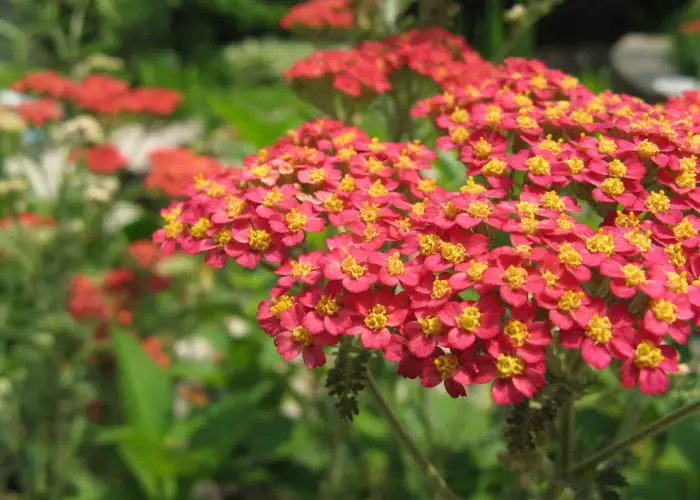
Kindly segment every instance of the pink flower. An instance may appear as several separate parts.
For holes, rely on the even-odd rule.
[[[395,295],[391,289],[382,288],[375,292],[367,292],[359,295],[353,299],[358,314],[354,319],[354,324],[347,331],[347,335],[360,335],[362,344],[369,349],[383,349],[389,345],[392,339],[389,327],[397,327],[403,324],[408,312],[408,298],[405,292]]]
[[[318,323],[309,320],[309,313],[305,314],[302,306],[298,305],[293,308],[288,309],[281,313],[280,318],[283,330],[275,337],[274,343],[281,356],[288,361],[294,359],[301,353],[305,364],[312,369],[326,364],[326,357],[322,347],[337,343],[338,339],[321,330],[317,329]]]
[[[640,334],[633,342],[634,349],[628,353],[620,371],[620,378],[622,385],[626,388],[631,388],[638,384],[641,392],[650,395],[657,395],[666,392],[669,386],[668,372],[678,372],[677,352],[670,346],[661,344],[648,335]]]
[[[475,343],[476,339],[487,340],[498,334],[500,329],[500,320],[505,312],[497,296],[490,294],[481,297],[477,302],[448,302],[441,310],[438,315],[447,329],[447,346],[453,349],[463,350],[471,347]]]

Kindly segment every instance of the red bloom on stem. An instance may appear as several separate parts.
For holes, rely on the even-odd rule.
[[[368,349],[383,349],[391,343],[391,333],[388,327],[397,327],[403,324],[408,312],[408,298],[405,291],[395,296],[392,289],[382,288],[375,292],[366,292],[357,296],[355,300],[355,307],[359,315],[355,317],[354,325],[347,330],[347,335],[360,335],[362,344]]]
[[[591,303],[592,316],[584,327],[576,325],[571,329],[561,331],[559,335],[559,342],[563,347],[580,349],[582,358],[587,364],[596,369],[601,370],[608,367],[613,357],[620,359],[625,359],[630,356],[633,349],[629,343],[635,332],[634,321],[624,305],[620,304],[613,305],[607,312],[603,300],[597,299]]]
[[[315,285],[322,277],[322,272],[321,263],[323,259],[322,253],[318,251],[300,255],[298,259],[291,259],[286,261],[279,267],[275,270],[275,274],[280,276],[278,283],[281,287],[290,288],[295,284],[300,282],[306,285]]]
[[[105,144],[98,146],[94,146],[88,149],[86,155],[86,165],[89,170],[95,173],[104,175],[116,173],[124,168],[127,164],[127,160],[117,148],[111,144]]]
[[[521,307],[527,303],[529,293],[535,293],[542,288],[543,283],[541,278],[533,269],[523,266],[523,261],[521,257],[512,253],[502,253],[496,257],[494,265],[485,270],[483,274],[483,283],[499,287],[499,292],[504,301],[514,307]]]
[[[667,334],[674,340],[682,344],[685,343],[690,333],[690,329],[689,320],[693,318],[694,314],[687,297],[672,293],[667,292],[659,298],[652,300],[644,314],[643,323],[646,330],[651,334],[661,338]]]
[[[669,384],[668,373],[678,371],[677,352],[670,346],[661,344],[648,335],[640,334],[632,342],[633,348],[626,352],[626,358],[620,370],[620,379],[623,386],[628,389],[638,385],[642,394],[655,395],[662,394],[668,390]]]
[[[650,297],[660,297],[664,292],[663,284],[650,277],[648,277],[643,265],[632,263],[620,257],[614,257],[609,260],[603,261],[600,265],[600,273],[611,278],[610,283],[610,289],[613,294],[621,298],[631,298],[639,291],[641,291]]]
[[[32,125],[37,126],[41,126],[50,121],[59,120],[63,117],[63,113],[58,103],[50,99],[37,99],[23,102],[14,108],[17,113],[26,121]]]
[[[476,372],[473,351],[454,351],[447,353],[437,347],[423,363],[420,370],[421,382],[424,387],[433,387],[443,383],[445,388],[449,395],[455,398],[468,395],[465,387],[475,382],[475,376]]]
[[[486,340],[492,338],[500,332],[500,320],[505,312],[498,298],[494,294],[482,296],[477,302],[448,302],[441,310],[438,315],[447,330],[447,346],[453,349],[466,349],[471,347],[477,339]]]
[[[283,330],[275,336],[274,343],[282,358],[289,361],[301,354],[306,365],[311,368],[322,366],[326,363],[326,357],[322,347],[338,343],[338,338],[331,335],[319,328],[319,324],[310,318],[310,313],[306,313],[300,305],[295,306],[280,313],[280,320]]]
[[[352,247],[345,249],[339,248],[326,255],[324,270],[324,277],[330,281],[340,281],[345,289],[353,293],[359,293],[367,291],[376,280],[376,275],[372,267],[368,262],[368,256],[367,252],[357,247]]]
[[[300,303],[311,310],[308,316],[308,321],[314,322],[314,328],[319,331],[324,330],[334,336],[345,334],[352,322],[352,318],[355,312],[348,307],[348,303],[354,300],[351,295],[345,294],[342,285],[338,282],[333,282],[326,285],[325,288],[314,288],[304,293],[299,296],[299,303]]]
[[[480,358],[477,363],[480,381],[486,382],[495,379],[491,388],[491,394],[494,401],[499,404],[517,404],[525,398],[533,397],[545,383],[545,364],[542,358],[531,359],[523,356],[517,351],[500,351],[501,345],[493,342],[494,347],[487,357]]]

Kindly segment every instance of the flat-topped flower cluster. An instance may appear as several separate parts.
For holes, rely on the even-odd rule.
[[[458,192],[447,191],[430,175],[435,153],[419,142],[386,143],[334,120],[314,120],[246,159],[243,166],[196,178],[185,201],[175,202],[162,214],[166,224],[153,236],[165,252],[203,253],[212,267],[223,267],[231,258],[244,267],[269,265],[280,278],[269,299],[259,305],[258,321],[286,360],[301,355],[310,368],[325,364],[327,348],[347,337],[393,362],[402,376],[420,379],[425,387],[442,384],[453,397],[465,395],[469,385],[492,382],[492,397],[497,403],[510,404],[532,396],[544,385],[550,351],[576,348],[587,365],[599,370],[615,364],[624,387],[639,386],[643,393],[660,394],[669,388],[668,373],[679,369],[675,344],[685,344],[700,316],[699,193],[696,180],[700,138],[698,118],[678,106],[653,106],[624,95],[590,92],[573,78],[533,60],[509,59],[481,83],[470,82],[416,105],[414,115],[431,117],[440,132],[437,148],[456,149],[465,166],[465,180]],[[309,248],[307,233],[324,232],[324,248]]]

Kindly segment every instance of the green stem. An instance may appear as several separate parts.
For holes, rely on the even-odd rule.
[[[700,399],[678,409],[661,418],[644,428],[614,443],[574,466],[571,470],[571,476],[577,476],[591,469],[623,452],[630,446],[645,439],[652,437],[665,431],[686,418],[695,414],[700,410]]]
[[[390,407],[381,392],[372,374],[368,370],[367,375],[367,388],[375,403],[390,425],[399,441],[404,445],[417,464],[426,471],[428,478],[433,484],[436,489],[439,496],[445,500],[458,500],[460,497],[455,494],[449,487],[444,479],[415,441]]]
[[[573,449],[573,441],[575,413],[573,397],[569,397],[562,409],[560,428],[560,441],[559,466],[560,474],[565,477],[568,475]]]

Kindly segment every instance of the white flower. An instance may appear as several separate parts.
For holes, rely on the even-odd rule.
[[[185,360],[196,361],[203,361],[213,359],[214,351],[209,342],[201,337],[193,336],[188,338],[182,339],[174,343],[173,350],[178,357]]]

